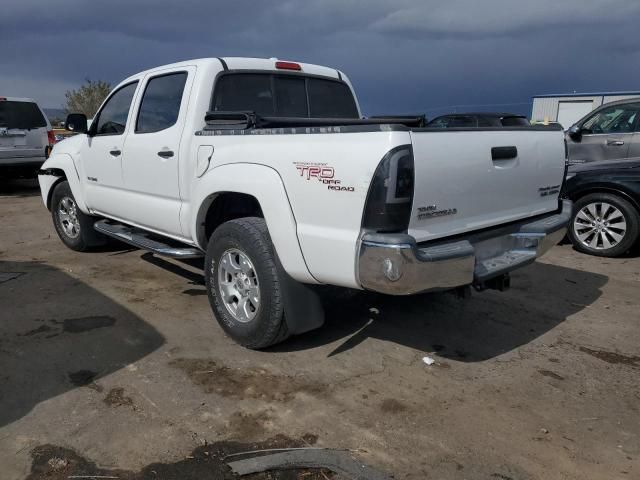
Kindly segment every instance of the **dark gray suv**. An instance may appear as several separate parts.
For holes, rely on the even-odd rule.
[[[567,130],[567,143],[570,163],[583,163],[602,160],[625,159],[640,159],[640,99],[635,99],[607,103],[588,114]]]

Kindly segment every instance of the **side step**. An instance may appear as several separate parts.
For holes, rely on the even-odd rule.
[[[148,250],[162,256],[181,259],[204,257],[203,252],[196,248],[187,246],[177,241],[164,238],[141,229],[125,225],[109,220],[99,220],[94,225],[94,229],[101,233],[141,249]]]

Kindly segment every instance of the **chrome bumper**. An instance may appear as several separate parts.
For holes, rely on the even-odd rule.
[[[407,295],[429,291],[443,290],[468,285],[481,283],[529,264],[545,253],[565,236],[572,209],[572,201],[564,200],[558,212],[477,233],[459,237],[452,241],[424,247],[419,246],[412,236],[400,234],[365,234],[361,237],[357,266],[360,286],[365,289],[393,295]]]

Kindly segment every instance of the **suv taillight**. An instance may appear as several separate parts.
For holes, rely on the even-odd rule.
[[[411,145],[403,145],[393,149],[386,154],[378,166],[370,186],[365,206],[362,224],[362,228],[379,232],[402,232],[408,229],[411,212],[414,188],[414,159]]]
[[[47,132],[48,141],[48,145],[51,146],[52,146],[56,143],[54,131],[50,130]]]

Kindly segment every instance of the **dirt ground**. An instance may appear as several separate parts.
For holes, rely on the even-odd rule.
[[[479,479],[496,480],[555,479],[640,479],[640,258],[600,259],[579,254],[568,245],[557,246],[541,261],[513,274],[511,291],[475,293],[466,300],[447,292],[408,298],[390,298],[362,293],[334,296],[326,301],[327,321],[323,328],[263,352],[246,351],[226,337],[213,319],[197,266],[164,260],[125,246],[114,246],[97,253],[81,254],[66,249],[57,237],[33,181],[0,183],[0,479],[70,478],[74,475],[100,475],[113,478],[209,478],[206,460],[233,444],[233,452],[249,446],[291,444],[352,450],[361,461],[401,479]],[[425,354],[437,360],[431,367],[422,362]]]

